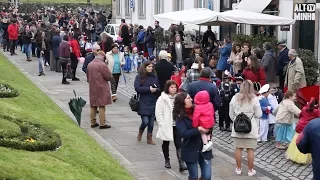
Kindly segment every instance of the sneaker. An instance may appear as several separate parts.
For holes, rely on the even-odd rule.
[[[202,152],[205,152],[209,150],[211,146],[210,143],[208,143],[204,145],[203,146]]]
[[[261,143],[261,139],[257,139],[258,144],[260,141]]]
[[[256,171],[253,169],[250,171],[248,171],[248,176],[252,176],[256,175]]]
[[[236,167],[235,172],[237,175],[241,175],[242,173],[242,169],[237,168]]]

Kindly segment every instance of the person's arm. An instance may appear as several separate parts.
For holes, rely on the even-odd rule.
[[[257,118],[261,118],[263,113],[262,112],[260,104],[257,99],[257,97],[254,104],[254,117]]]
[[[294,103],[295,102],[290,102],[290,106],[289,104],[288,109],[291,113],[294,113],[298,118],[299,116],[300,115],[301,111]]]
[[[142,86],[141,81],[141,76],[139,75],[137,75],[134,82],[134,87],[136,92],[141,94],[145,93],[149,93],[150,91],[150,87],[148,87]]]
[[[236,96],[234,96],[231,100],[229,104],[229,116],[232,122],[233,120],[234,122],[234,120],[236,116],[235,112],[235,108]]]
[[[84,71],[87,75],[87,67],[89,63],[88,56],[84,58],[86,59],[85,60],[82,67],[83,73]]]
[[[157,120],[157,122],[160,126],[161,125],[164,123],[164,103],[162,99],[163,98],[158,98],[158,99],[156,103],[155,112],[155,116]]]
[[[303,65],[301,61],[296,61],[297,65],[296,63],[296,68],[295,70],[296,72],[293,83],[296,87],[298,90],[300,82],[302,77],[304,73],[304,69]]]
[[[184,138],[185,139],[191,138],[192,137],[201,135],[200,131],[196,128],[188,129],[186,123],[184,119],[179,119],[181,120],[176,120],[176,126],[180,136]]]
[[[103,65],[105,66],[101,66],[100,69],[101,73],[103,77],[106,81],[111,81],[112,77],[111,71],[109,69],[107,65]]]
[[[211,93],[212,93],[211,97],[212,96],[211,100],[212,98],[213,102],[211,102],[213,105],[215,110],[218,110],[220,106],[221,102],[221,97],[220,97],[218,89],[216,88],[217,87],[213,88]]]
[[[311,153],[311,144],[309,143],[312,143],[309,136],[310,136],[311,126],[310,122],[305,128],[302,133],[300,133],[296,140],[296,143],[297,147],[301,153],[305,154],[310,153]]]
[[[259,101],[261,108],[261,109],[263,112],[267,112],[268,106],[265,105],[265,99],[264,98],[260,100]]]
[[[273,59],[272,55],[268,55],[267,57],[266,55],[262,58],[261,62],[262,62],[261,66],[265,69],[263,70],[268,70],[269,67],[271,62]]]

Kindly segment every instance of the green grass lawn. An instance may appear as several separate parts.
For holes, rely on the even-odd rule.
[[[54,0],[56,1],[48,0],[20,0],[20,2],[33,2],[48,3],[87,3],[87,0],[67,0],[69,1],[61,0]],[[94,4],[111,4],[111,0],[91,0],[91,3]]]
[[[84,131],[80,128],[52,101],[1,54],[0,57],[0,83],[7,83],[19,91],[20,96],[13,98],[0,98],[0,114],[14,117],[41,124],[52,128],[60,135],[62,142],[62,146],[58,151],[44,152],[32,152],[21,150],[17,150],[0,147],[0,180],[7,178],[29,180],[53,180],[57,179],[66,180],[80,179],[83,180],[126,180],[133,179],[125,169],[103,149]],[[7,124],[0,127],[7,127],[11,124]]]

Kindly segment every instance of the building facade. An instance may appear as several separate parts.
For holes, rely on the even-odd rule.
[[[256,10],[260,8],[262,13],[280,16],[289,18],[300,17],[295,15],[295,8],[296,4],[307,3],[315,4],[317,0],[238,0],[112,0],[113,8],[113,22],[119,24],[122,18],[126,19],[126,23],[140,24],[145,27],[150,26],[154,26],[154,22],[153,15],[158,14],[194,8],[208,8],[214,11],[221,12],[234,9],[241,3],[248,3],[248,9],[253,8]],[[283,28],[279,26],[267,26],[265,27],[268,34],[276,36],[278,40],[286,40],[289,48],[303,48],[318,52],[318,40],[315,42],[315,38],[319,39],[319,35],[315,33],[316,25],[316,20],[309,19],[311,20],[299,20],[288,28]],[[212,31],[216,32],[217,36],[221,41],[226,34],[231,35],[240,32],[246,34],[257,34],[259,31],[259,26],[247,25],[241,25],[233,24],[235,25],[223,26],[214,26]],[[197,30],[200,28],[195,25],[188,25],[184,28],[187,30]],[[160,22],[160,25],[166,29],[170,26],[170,22]],[[201,27],[202,32],[206,30],[206,27]]]

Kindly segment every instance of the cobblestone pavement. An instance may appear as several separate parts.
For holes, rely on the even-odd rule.
[[[128,105],[128,99],[134,92],[133,83],[136,73],[125,74],[127,83],[124,83],[124,79],[121,76],[119,87],[119,101],[107,107],[106,111],[107,121],[112,124],[112,128],[107,130],[91,129],[89,118],[89,105],[87,104],[82,113],[82,123],[81,127],[126,168],[136,179],[143,180],[178,180],[187,178],[187,173],[179,173],[173,145],[170,146],[170,151],[172,162],[172,169],[168,170],[164,168],[164,162],[161,150],[161,141],[155,138],[156,146],[146,145],[145,139],[140,143],[136,141],[137,130],[141,120],[137,114],[131,111]],[[214,128],[214,156],[212,168],[213,173],[212,177],[216,180],[240,179],[247,180],[266,180],[270,179],[274,180],[281,179],[311,179],[311,166],[303,166],[297,165],[285,159],[284,152],[274,148],[274,143],[269,142],[261,145],[256,151],[255,168],[258,173],[256,177],[240,176],[235,175],[234,171],[235,163],[233,156],[232,140],[229,133],[225,132],[221,132]],[[85,75],[80,69],[81,65],[79,63],[79,70],[77,76],[82,80],[79,82],[71,82],[71,84],[66,86],[61,84],[61,74],[56,73],[48,70],[48,68],[45,76],[38,77],[37,74],[38,65],[36,60],[29,62],[25,62],[25,56],[21,54],[12,57],[5,53],[10,60],[12,62],[45,93],[54,101],[71,117],[67,102],[73,97],[73,90],[76,90],[77,95],[88,101],[88,86]],[[244,161],[243,168],[245,173],[247,168]],[[158,132],[156,123],[154,132]],[[244,160],[247,155],[243,154]]]
[[[263,170],[268,172],[282,180],[290,179],[294,180],[298,179],[305,180],[311,180],[313,176],[312,169],[312,164],[306,166],[297,164],[291,161],[286,159],[285,155],[285,151],[276,149],[275,146],[275,141],[270,142],[262,143],[258,145],[258,147],[255,151],[255,166]],[[213,133],[213,138],[215,143],[220,150],[232,156],[233,156],[234,149],[232,143],[231,133],[218,130],[218,126],[215,126]],[[131,73],[129,74],[125,74],[127,83],[124,82],[122,78],[120,82],[119,91],[129,97],[135,92],[133,86],[134,79],[137,73]],[[243,153],[243,158],[246,159],[246,153]]]

